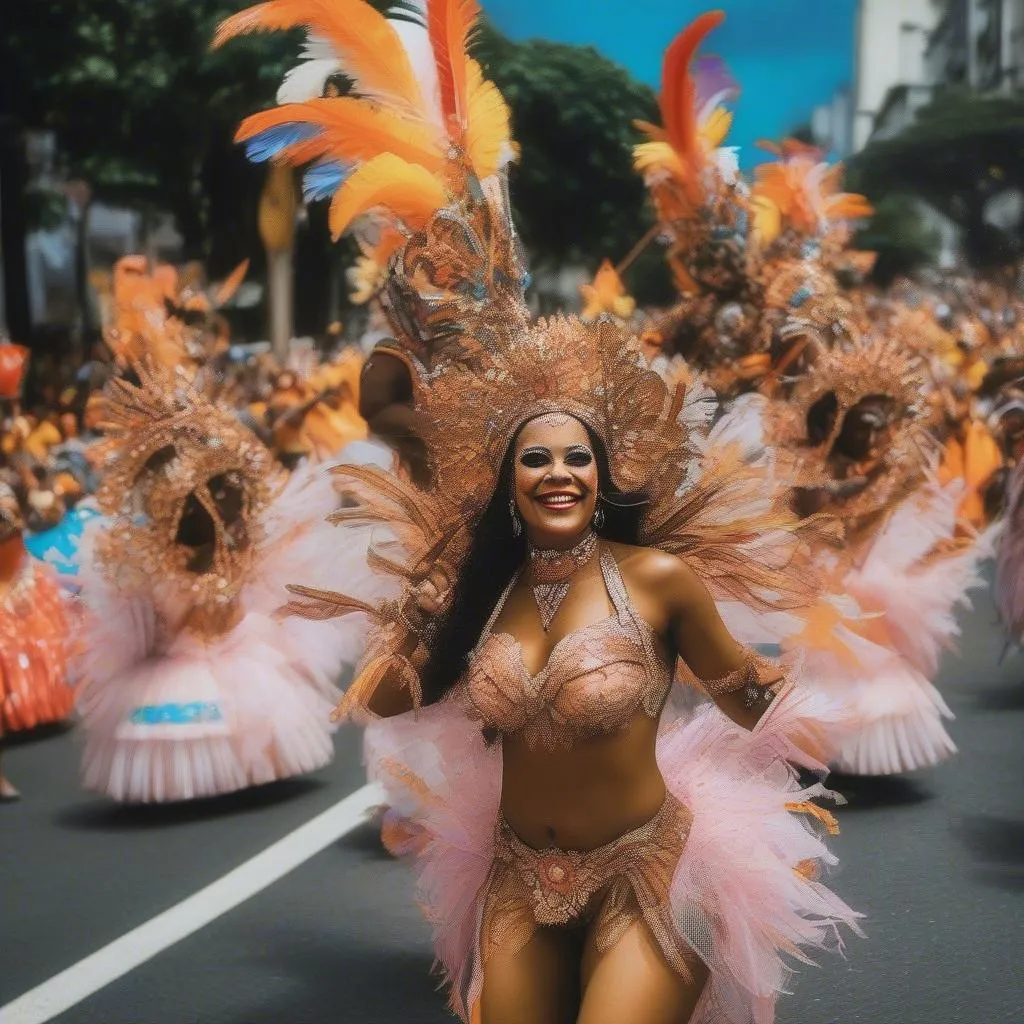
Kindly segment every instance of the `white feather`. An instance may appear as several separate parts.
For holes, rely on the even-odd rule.
[[[277,104],[300,103],[321,96],[327,79],[332,75],[344,70],[343,65],[337,53],[327,39],[314,35],[309,35],[303,46],[300,63],[287,72],[277,94]]]
[[[390,22],[408,56],[413,71],[419,83],[428,118],[439,127],[443,127],[440,98],[440,90],[435,59],[426,26],[403,20]],[[420,15],[425,19],[426,15],[424,2],[417,0],[416,6]]]

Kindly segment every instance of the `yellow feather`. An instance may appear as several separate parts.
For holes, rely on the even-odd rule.
[[[468,79],[467,100],[467,124],[465,143],[468,159],[477,176],[482,179],[494,174],[498,168],[503,147],[510,137],[510,112],[500,92],[493,83],[485,80],[479,64],[474,60],[469,60],[467,66]]]
[[[721,107],[717,107],[709,116],[701,128],[701,135],[706,146],[709,151],[717,150],[725,140],[731,127],[733,119],[732,113]]]
[[[428,36],[435,56],[442,113],[448,126],[460,133],[465,129],[468,116],[468,84],[470,72],[467,48],[478,22],[480,7],[477,0],[428,0],[426,7]]]
[[[752,198],[753,216],[753,228],[756,236],[762,245],[769,245],[780,235],[782,228],[782,214],[780,208],[770,199],[763,195],[756,195]]]
[[[340,237],[356,218],[373,209],[384,209],[412,230],[418,230],[446,201],[444,189],[440,181],[421,166],[409,163],[390,153],[384,153],[372,159],[357,169],[333,197],[329,213],[329,226],[334,239]]]
[[[637,144],[633,151],[635,170],[641,173],[645,173],[649,171],[666,171],[673,174],[681,174],[683,170],[679,156],[669,143],[664,141],[655,141]]]
[[[267,129],[294,122],[316,125],[322,132],[316,138],[288,148],[280,155],[294,163],[329,156],[347,163],[369,159],[383,152],[390,152],[409,162],[419,164],[431,171],[439,171],[444,163],[441,133],[428,123],[409,120],[373,103],[351,97],[314,99],[298,104],[288,104],[255,114],[244,120],[236,135],[236,141],[243,142]]]
[[[404,46],[388,19],[364,0],[268,0],[226,19],[218,28],[212,44],[215,49],[233,37],[253,32],[283,30],[304,26],[312,33],[326,38],[337,52],[346,73],[354,82],[359,92],[419,114],[425,110],[421,89]]]

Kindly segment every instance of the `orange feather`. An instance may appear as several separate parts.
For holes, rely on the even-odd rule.
[[[484,78],[482,70],[476,60],[469,60],[468,65],[468,114],[465,141],[465,147],[470,164],[479,178],[485,178],[497,172],[504,144],[510,140],[510,112],[499,90]]]
[[[419,230],[433,214],[446,203],[446,196],[441,182],[422,166],[409,163],[390,153],[384,153],[370,160],[358,168],[336,193],[330,207],[329,224],[334,239],[340,237],[356,218],[373,209],[385,209],[412,230]]]
[[[436,62],[442,110],[446,124],[454,123],[461,132],[465,127],[468,107],[467,86],[469,77],[467,49],[480,14],[480,7],[477,0],[427,0],[427,27]]]
[[[294,122],[312,124],[321,130],[317,137],[286,148],[279,156],[295,164],[327,155],[345,162],[369,159],[383,152],[388,152],[433,171],[439,170],[445,161],[438,132],[427,123],[407,120],[384,108],[352,97],[314,99],[298,104],[288,104],[252,115],[244,120],[236,134],[236,141],[243,142],[265,130]]]
[[[249,266],[249,260],[245,259],[237,266],[219,287],[214,297],[214,305],[218,307],[229,301],[237,291],[245,277]]]
[[[696,103],[696,85],[690,73],[690,65],[700,44],[709,33],[724,21],[725,15],[723,11],[710,11],[698,17],[680,33],[666,51],[663,64],[662,90],[660,100],[663,121],[669,141],[678,152],[693,159],[700,154],[699,145]]]
[[[652,141],[666,141],[666,134],[664,128],[646,121],[639,119],[635,119],[633,123],[634,127],[643,133]]]
[[[228,18],[219,25],[212,44],[214,48],[237,36],[259,31],[286,30],[301,26],[329,41],[344,64],[346,74],[353,79],[360,93],[385,101],[419,114],[425,110],[421,89],[404,46],[389,20],[364,0],[267,0]]]

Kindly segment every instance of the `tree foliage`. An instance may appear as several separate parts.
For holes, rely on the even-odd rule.
[[[854,248],[878,253],[873,275],[877,283],[887,287],[897,277],[909,275],[924,266],[935,263],[940,241],[937,234],[926,226],[913,198],[905,195],[891,194],[878,203],[870,223],[859,232],[853,241]]]
[[[271,101],[289,59],[297,49],[296,40],[283,35],[244,40],[220,51],[208,51],[214,24],[240,6],[227,0],[21,0],[20,13],[3,39],[4,74],[14,86],[16,129],[49,129],[55,132],[66,175],[87,180],[96,198],[142,209],[171,210],[191,255],[210,256],[212,206],[219,205],[221,233],[235,224],[243,204],[251,205],[263,173],[249,171],[230,141],[239,118]]]
[[[984,210],[991,199],[1008,189],[1024,189],[1024,98],[1017,96],[986,96],[959,89],[944,90],[919,112],[916,122],[894,138],[870,143],[851,163],[851,184],[876,201],[895,192],[920,196],[964,230],[966,255],[977,265],[1004,262],[1021,241],[987,224]]]
[[[271,105],[283,74],[297,57],[301,34],[267,34],[234,40],[221,50],[209,51],[216,22],[243,6],[244,0],[16,0],[20,12],[0,40],[0,85],[15,101],[13,116],[4,126],[8,138],[24,129],[50,129],[56,134],[66,176],[87,181],[95,198],[141,210],[171,212],[185,240],[186,256],[206,259],[213,273],[222,272],[242,258],[261,256],[255,213],[265,168],[250,166],[232,139],[238,123],[247,114]],[[595,268],[601,257],[621,258],[653,223],[641,181],[631,168],[632,119],[658,117],[654,93],[592,49],[535,41],[516,44],[484,24],[476,51],[510,104],[522,158],[513,172],[513,198],[523,238],[535,262],[555,267],[579,261]],[[312,238],[323,216],[314,208],[308,229],[300,235],[300,282],[315,306],[322,296],[311,279],[331,255],[328,241]],[[641,298],[670,288],[657,252],[637,262],[629,282]]]
[[[632,167],[632,146],[637,140],[633,119],[659,120],[657,102],[653,91],[591,47],[572,46],[541,40],[514,43],[486,25],[479,41],[477,54],[512,109],[513,133],[522,153],[512,173],[512,195],[522,238],[535,261],[555,267],[578,262],[595,269],[602,258],[621,259],[654,223],[642,182]],[[672,291],[662,258],[654,251],[634,265],[628,283],[641,301],[659,301]]]

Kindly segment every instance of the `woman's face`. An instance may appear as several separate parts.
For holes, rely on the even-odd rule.
[[[531,541],[537,546],[547,548],[570,548],[588,528],[594,515],[599,485],[596,457],[588,434],[581,422],[566,414],[548,414],[529,421],[519,433],[514,449],[514,482],[515,502]]]

